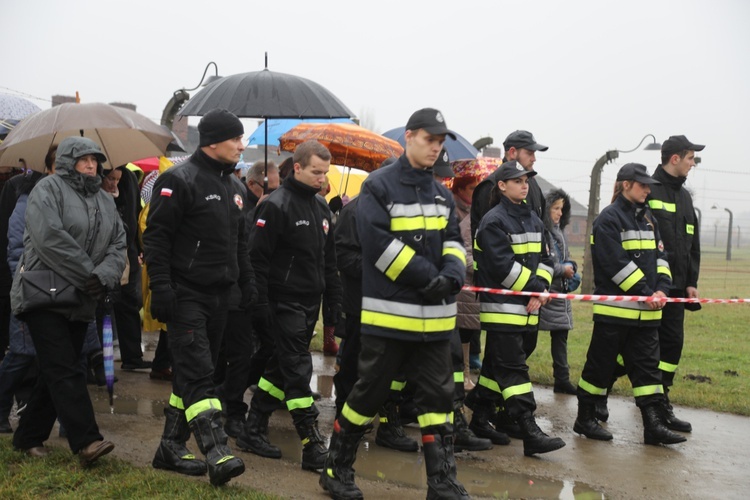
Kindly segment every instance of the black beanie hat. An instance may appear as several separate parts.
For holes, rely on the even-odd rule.
[[[203,116],[198,124],[199,138],[199,146],[203,147],[218,143],[244,135],[244,128],[240,120],[232,113],[223,109],[216,109],[210,111]]]

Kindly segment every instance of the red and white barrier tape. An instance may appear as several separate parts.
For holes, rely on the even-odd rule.
[[[505,295],[536,296],[537,297],[549,297],[555,299],[607,302],[648,302],[699,303],[703,304],[708,303],[729,304],[746,303],[750,303],[750,299],[721,299],[699,298],[682,298],[643,296],[598,295],[592,294],[572,294],[548,292],[531,292],[469,286],[464,286],[463,290],[475,292],[481,292]]]

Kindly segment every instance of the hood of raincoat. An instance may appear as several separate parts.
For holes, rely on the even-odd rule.
[[[562,215],[559,224],[560,231],[562,230],[569,224],[570,220],[571,204],[569,195],[563,189],[553,189],[545,196],[546,206],[546,211],[544,215],[544,221],[545,227],[549,230],[554,227],[549,214],[550,207],[558,200],[563,199],[563,206]]]
[[[63,140],[58,147],[55,162],[56,169],[55,173],[60,176],[77,191],[85,195],[92,195],[97,193],[101,186],[102,163],[106,162],[106,157],[95,142],[87,138],[73,136]],[[87,155],[94,155],[98,161],[97,171],[97,175],[91,176],[85,175],[80,173],[75,170],[75,165],[78,159]]]

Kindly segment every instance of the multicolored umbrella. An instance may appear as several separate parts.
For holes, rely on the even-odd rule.
[[[303,123],[296,126],[280,137],[280,147],[282,151],[293,152],[299,144],[309,140],[316,140],[328,148],[332,156],[331,164],[351,167],[370,172],[377,169],[383,161],[391,157],[397,157],[403,154],[403,148],[395,141],[377,134],[369,130],[354,124],[336,123],[323,124]]]
[[[502,163],[502,159],[498,158],[484,157],[478,157],[478,158],[458,160],[450,162],[456,177],[478,177],[481,181],[499,167]]]
[[[111,314],[111,302],[108,296],[105,301],[106,312],[103,319],[103,348],[104,368],[106,384],[109,396],[109,400],[111,413],[114,413],[113,397],[114,381],[114,364],[113,341],[113,332]]]

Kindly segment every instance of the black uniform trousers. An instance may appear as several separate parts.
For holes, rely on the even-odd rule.
[[[117,325],[117,336],[119,343],[122,363],[139,362],[143,357],[143,352],[141,347],[142,335],[142,323],[139,311],[142,307],[141,274],[140,266],[136,265],[131,267],[128,283],[122,286],[113,304],[114,318]]]
[[[103,440],[98,428],[87,386],[86,375],[79,360],[88,326],[88,322],[70,321],[61,314],[54,312],[41,310],[19,316],[21,320],[26,322],[36,350],[40,374],[13,437],[14,448],[24,450],[41,445],[48,439],[56,418],[66,430],[70,448],[74,454],[94,441]]]
[[[252,366],[251,361],[256,349],[255,338],[252,333],[252,324],[250,312],[242,310],[233,310],[228,312],[228,317],[223,342],[224,375],[219,391],[222,401],[226,404],[224,408],[225,414],[229,417],[235,417],[241,419],[247,411],[247,406],[244,402],[244,395],[249,385],[249,379]]]
[[[463,349],[461,341],[461,336],[457,328],[450,340],[451,361],[452,363],[454,383],[454,395],[453,400],[457,402],[462,402],[465,398],[466,395],[464,385],[464,368]]]
[[[173,394],[181,399],[185,409],[200,401],[216,398],[213,374],[227,319],[229,288],[220,293],[206,293],[177,283],[176,287],[177,305],[173,322],[167,323],[168,340],[173,364]]]
[[[358,379],[358,359],[360,351],[361,339],[361,315],[346,313],[345,318],[345,338],[340,347],[340,362],[338,372],[334,375],[333,380],[336,392],[336,417],[340,414],[342,408]]]
[[[662,318],[661,323],[658,329],[660,356],[660,367],[662,371],[662,383],[666,391],[673,383],[676,369],[680,360],[684,342],[684,325],[685,305],[681,303],[667,303],[662,310]]]
[[[251,409],[267,415],[278,409],[281,403],[286,402],[296,428],[302,438],[302,429],[314,423],[319,412],[313,402],[310,382],[312,375],[312,358],[309,350],[309,346],[320,309],[320,302],[309,304],[270,301],[271,326],[276,333],[274,353],[266,364],[266,369],[258,384],[258,388],[251,401]]]
[[[253,313],[252,318],[252,331],[256,348],[249,362],[250,368],[248,379],[248,386],[257,384],[265,371],[266,364],[273,354],[275,347],[275,341],[272,327],[267,316],[259,316]]]
[[[407,386],[414,386],[414,401],[419,409],[420,425],[423,434],[435,434],[437,426],[453,424],[445,418],[438,422],[429,415],[441,415],[450,416],[455,385],[452,365],[450,339],[428,342],[399,340],[369,335],[362,335],[360,353],[358,361],[360,378],[354,386],[347,400],[339,422],[346,427],[353,428],[368,423],[357,419],[363,417],[369,421],[374,417],[391,394],[392,381],[399,378],[400,373],[405,373]],[[353,410],[360,417],[352,418],[347,416],[347,409]]]
[[[488,330],[486,337],[485,354],[480,375],[479,383],[474,390],[481,402],[488,402],[497,407],[504,408],[511,417],[515,419],[525,413],[534,412],[536,408],[535,398],[531,386],[525,352],[526,336],[533,334],[535,338],[539,331],[512,332]]]
[[[663,398],[661,373],[658,367],[659,361],[659,345],[657,327],[646,327],[619,325],[600,322],[595,322],[586,360],[578,388],[578,402],[594,403],[601,398],[605,398],[618,366],[617,358],[620,353],[624,361],[624,365],[634,391],[636,406],[641,407],[647,406]],[[587,386],[589,390],[582,388]]]

